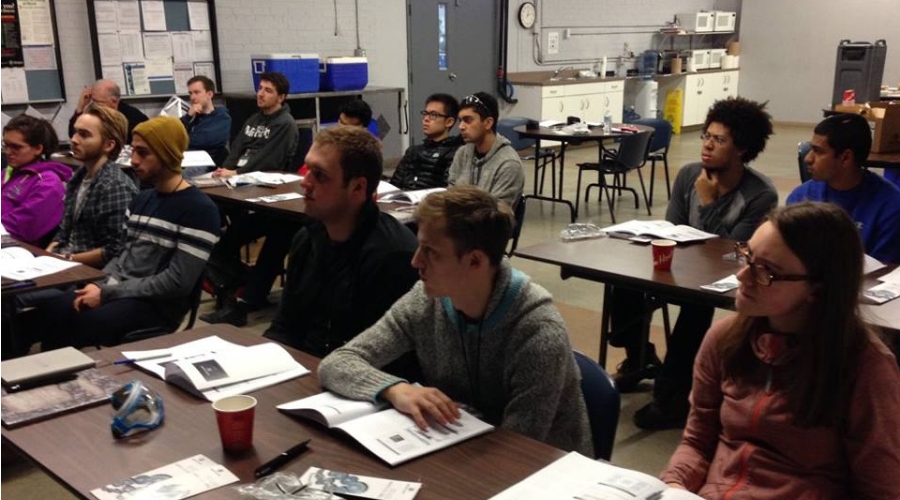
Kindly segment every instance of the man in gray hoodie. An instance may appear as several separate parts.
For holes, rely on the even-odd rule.
[[[499,110],[497,100],[483,91],[464,97],[460,104],[459,118],[460,134],[466,144],[457,150],[449,171],[448,181],[450,186],[468,184],[476,185],[505,202],[511,207],[515,206],[523,192],[525,176],[519,155],[510,144],[509,140],[496,132]]]
[[[564,324],[548,292],[511,266],[504,253],[514,223],[510,208],[479,188],[459,186],[428,196],[416,210],[419,245],[411,264],[419,271],[420,281],[391,307],[379,321],[325,358],[318,369],[322,386],[351,399],[389,401],[399,411],[409,415],[423,429],[428,427],[426,416],[444,425],[457,421],[460,403],[477,411],[485,421],[566,450],[593,456],[587,411],[580,387],[580,376]],[[380,369],[406,353],[414,353],[421,367],[421,386],[411,384]]]

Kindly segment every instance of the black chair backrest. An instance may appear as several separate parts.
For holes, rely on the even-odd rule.
[[[515,224],[512,239],[512,244],[510,249],[507,254],[510,258],[515,250],[516,250],[524,222],[526,207],[526,196],[520,196],[517,201],[514,210],[514,218]]]
[[[649,146],[653,135],[653,131],[639,132],[630,136],[624,136],[620,138],[620,144],[616,158],[616,161],[629,169],[634,169],[642,167],[645,162]]]
[[[663,150],[667,151],[670,144],[673,130],[671,123],[665,120],[648,118],[649,119],[641,119],[633,121],[633,124],[645,125],[654,128],[654,134],[649,147],[649,152],[655,152]]]
[[[805,163],[805,158],[811,150],[811,144],[807,141],[803,141],[798,144],[798,161],[799,175],[802,183],[812,179],[808,171],[806,161]]]
[[[515,127],[526,125],[529,119],[522,117],[507,117],[498,121],[496,130],[498,134],[503,136],[509,140],[514,150],[519,151],[525,150],[534,146],[536,140],[529,138],[522,138],[518,133],[514,131]]]

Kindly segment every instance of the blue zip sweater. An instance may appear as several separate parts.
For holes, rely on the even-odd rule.
[[[862,182],[852,189],[841,191],[829,187],[826,182],[811,180],[797,187],[787,198],[787,205],[807,200],[835,203],[849,213],[858,227],[867,254],[885,263],[900,264],[900,189],[873,172],[864,171]]]
[[[227,145],[230,133],[232,121],[228,111],[223,107],[217,106],[210,114],[197,114],[192,117],[188,115],[181,116],[181,120],[189,135],[189,150],[206,150],[219,166],[227,155]]]

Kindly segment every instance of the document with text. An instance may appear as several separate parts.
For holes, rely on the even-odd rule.
[[[627,222],[614,225],[603,228],[603,231],[610,233],[622,233],[634,236],[647,236],[662,239],[666,239],[682,243],[712,239],[720,237],[718,235],[706,232],[687,225],[675,225],[665,220],[653,221],[632,220]]]
[[[347,433],[380,458],[392,466],[447,447],[493,430],[493,426],[478,419],[464,410],[460,409],[461,417],[455,423],[446,425],[431,421],[428,429],[420,429],[410,417],[390,407],[387,403],[379,405],[364,401],[353,401],[327,392],[280,405],[278,409],[286,413],[310,419],[327,426]]]
[[[543,500],[551,498],[613,500],[702,500],[701,497],[690,492],[669,487],[658,479],[647,474],[615,466],[588,458],[575,452],[571,452],[492,498],[489,500]]]

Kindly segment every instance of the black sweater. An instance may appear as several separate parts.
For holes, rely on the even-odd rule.
[[[448,171],[458,148],[464,144],[461,136],[455,135],[440,141],[425,140],[423,144],[418,145],[408,148],[391,178],[390,182],[402,190],[415,190],[439,187],[446,187],[448,183]]]

